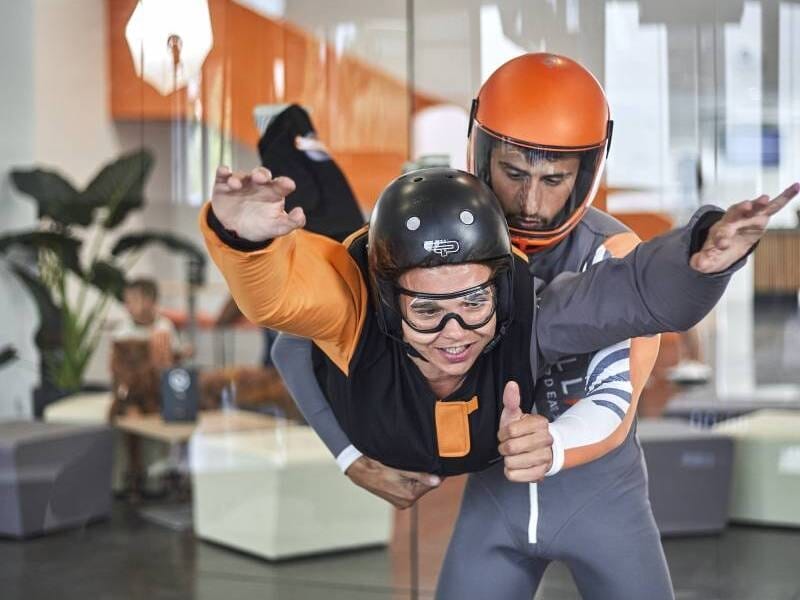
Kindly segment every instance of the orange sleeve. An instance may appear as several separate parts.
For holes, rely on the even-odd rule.
[[[631,340],[630,355],[630,381],[632,390],[630,404],[621,422],[609,435],[594,443],[565,449],[563,468],[570,468],[593,461],[618,447],[625,439],[629,432],[636,414],[639,399],[653,369],[660,347],[660,334],[655,336],[635,338]],[[604,243],[606,250],[614,257],[623,257],[635,248],[641,241],[634,232],[626,232],[609,237]]]
[[[266,248],[250,252],[237,251],[221,241],[207,223],[207,211],[211,208],[208,202],[200,213],[200,228],[210,255],[224,277],[234,299],[244,315],[255,324],[312,339],[345,374],[362,330],[367,306],[368,291],[360,270],[344,245],[331,239],[302,230],[274,239]]]

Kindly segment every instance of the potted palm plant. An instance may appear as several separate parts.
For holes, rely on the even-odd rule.
[[[112,302],[121,299],[126,274],[147,246],[158,244],[190,258],[193,263],[206,263],[201,249],[189,240],[167,231],[146,231],[121,234],[116,231],[131,213],[142,208],[145,202],[143,191],[154,162],[151,153],[143,149],[122,156],[103,166],[84,190],[78,190],[57,171],[39,168],[12,171],[11,180],[18,190],[35,201],[38,208],[38,223],[34,229],[0,235],[0,254],[5,254],[12,270],[35,299],[41,319],[35,341],[40,351],[42,386],[34,403],[35,414],[40,415],[45,404],[58,397],[81,389],[89,361],[99,342],[106,313]],[[8,252],[13,248],[21,248],[23,252]]]

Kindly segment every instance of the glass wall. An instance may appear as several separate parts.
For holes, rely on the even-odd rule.
[[[568,55],[587,66],[605,87],[615,127],[605,180],[607,195],[599,198],[599,205],[632,226],[651,216],[676,224],[684,223],[701,204],[727,205],[765,193],[774,196],[800,177],[799,146],[798,7],[794,2],[725,0],[694,2],[558,0],[412,3],[414,89],[466,114],[480,86],[499,64],[522,53],[546,51]],[[747,267],[738,273],[715,313],[698,326],[689,337],[663,336],[661,353],[651,381],[640,402],[640,414],[686,413],[705,414],[703,406],[771,406],[800,401],[798,297],[800,286],[800,203],[796,200],[771,222],[771,229]],[[411,156],[445,152],[455,165],[466,150],[465,130],[454,128],[431,141],[414,131]],[[675,385],[671,370],[689,354],[712,367],[710,384],[692,387]],[[540,598],[560,590],[546,578]]]
[[[383,187],[404,170],[434,163],[465,168],[470,105],[484,81],[504,62],[527,51],[565,54],[587,66],[605,88],[615,126],[605,177],[596,204],[645,236],[685,222],[703,204],[727,205],[765,193],[775,195],[800,176],[800,3],[775,0],[435,0],[208,0],[211,41],[194,69],[166,62],[171,79],[161,88],[143,75],[145,63],[164,50],[131,43],[125,34],[140,0],[22,0],[0,27],[21,57],[3,61],[4,80],[15,82],[6,104],[14,107],[13,134],[4,151],[2,169],[52,167],[82,189],[104,163],[144,146],[153,152],[154,166],[143,186],[146,203],[110,238],[76,227],[85,244],[109,256],[117,236],[133,231],[170,231],[202,245],[197,225],[199,207],[209,199],[217,165],[224,163],[243,171],[263,163],[259,145],[271,120],[291,103],[307,111],[317,138],[292,133],[288,145],[314,156],[330,156],[345,175],[365,221]],[[287,518],[298,523],[279,543],[315,536],[302,526],[325,512],[314,501],[322,497],[346,511],[361,500],[347,500],[354,486],[343,477],[318,439],[289,420],[302,420],[273,369],[261,369],[269,350],[263,332],[238,317],[222,325],[230,294],[221,275],[209,265],[203,286],[192,284],[186,260],[166,246],[149,247],[134,266],[124,263],[125,278],[151,277],[159,281],[161,306],[185,335],[191,307],[196,307],[193,366],[210,373],[203,408],[228,414],[230,408],[244,408],[271,423],[263,427],[252,420],[215,421],[195,437],[194,473],[211,496],[230,485],[242,486],[202,518],[231,525],[235,536],[251,539],[253,529]],[[800,402],[800,229],[798,200],[775,218],[751,261],[736,276],[717,309],[688,337],[665,335],[652,380],[639,406],[643,415],[683,414],[708,406],[772,406]],[[305,598],[432,597],[466,478],[449,478],[412,510],[391,512],[383,502],[373,514],[386,535],[364,551],[317,556],[290,563],[256,561],[218,545],[161,537],[166,561],[194,571],[197,596],[218,598],[237,585],[243,594],[268,591]],[[41,361],[33,340],[38,326],[32,301],[1,317],[0,351],[7,336],[21,356],[0,371],[0,385],[14,391],[0,405],[2,417],[32,414],[28,391],[40,376]],[[127,318],[124,306],[111,298],[98,346],[87,367],[86,380],[118,390],[111,368],[115,327]],[[163,442],[154,468],[188,474],[189,437]],[[712,368],[709,382],[692,387],[678,385],[670,373],[688,356]],[[7,185],[1,189],[13,227],[38,226],[34,209]],[[565,571],[549,571],[539,598],[564,593]],[[17,284],[0,283],[1,296],[16,306],[28,292]],[[126,535],[140,534],[138,507],[125,505]],[[347,535],[373,527],[353,509]],[[299,477],[265,485],[266,474],[296,469]],[[284,484],[286,505],[258,503]],[[95,544],[94,538],[76,536],[69,544]],[[219,431],[248,434],[220,441]],[[16,281],[3,263],[1,280]],[[73,280],[75,300],[87,298]],[[21,549],[13,555],[22,565],[26,553]],[[68,563],[69,547],[58,558]]]
[[[545,1],[413,4],[415,87],[465,111],[480,85],[499,64],[524,52],[547,51],[566,54],[587,66],[605,87],[615,125],[612,148],[607,166],[605,207],[613,214],[654,213],[666,215],[674,224],[686,221],[695,209],[706,202],[723,206],[764,193],[776,195],[800,173],[797,148],[798,95],[797,86],[797,6],[791,2],[726,0],[664,4],[655,0],[594,2],[577,0]],[[783,368],[779,374],[767,367],[790,346],[783,339],[792,334],[790,318],[796,309],[796,259],[783,273],[764,251],[738,276],[717,313],[699,328],[704,352],[719,374],[713,396],[723,398],[798,398],[797,379]],[[770,224],[775,230],[763,244],[772,248],[783,230],[797,228],[796,201]],[[452,131],[453,145],[466,143],[462,132]],[[444,22],[450,23],[445,40],[435,34]],[[773,327],[789,327],[780,334]],[[770,355],[769,362],[755,358]]]

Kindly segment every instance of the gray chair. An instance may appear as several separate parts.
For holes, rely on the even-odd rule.
[[[113,456],[113,438],[111,429],[104,426],[84,426],[38,422],[9,421],[0,423],[0,536],[24,538],[66,528],[84,525],[88,522],[108,517],[111,509],[111,469]]]
[[[723,531],[729,519],[733,456],[733,441],[729,436],[709,430],[692,426],[687,422],[675,419],[639,419],[638,433],[648,470],[649,496],[657,526],[662,535],[679,535],[713,533]]]

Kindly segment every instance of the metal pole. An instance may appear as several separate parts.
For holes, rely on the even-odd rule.
[[[418,507],[416,503],[410,508],[410,534],[409,538],[410,550],[410,596],[411,600],[418,600],[419,596],[419,570],[418,547]]]

